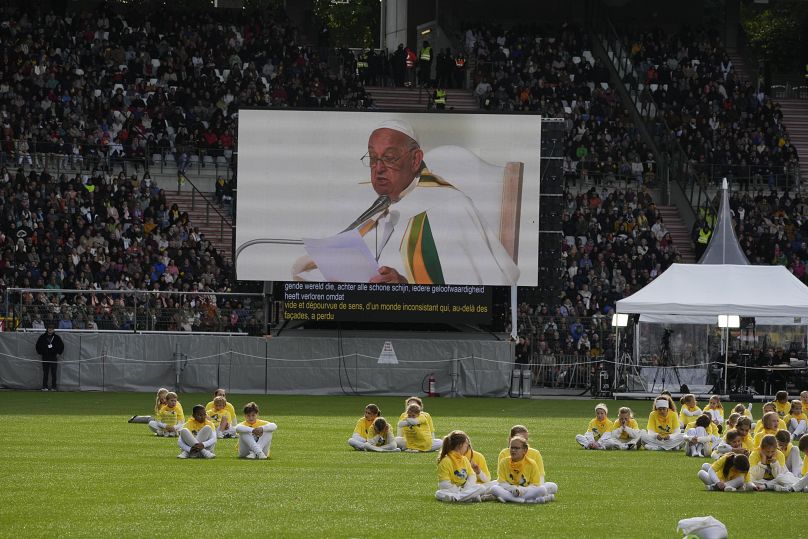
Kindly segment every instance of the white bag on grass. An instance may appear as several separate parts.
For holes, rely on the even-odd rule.
[[[711,516],[706,516],[702,517],[694,517],[680,520],[676,529],[681,532],[686,536],[695,536],[701,539],[728,539],[728,532],[726,527],[722,522]]]

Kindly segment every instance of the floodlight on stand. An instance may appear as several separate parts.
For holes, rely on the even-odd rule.
[[[616,327],[626,327],[628,324],[628,314],[620,313],[615,313],[612,316],[611,326]]]
[[[723,328],[740,328],[740,315],[718,315],[718,327]]]

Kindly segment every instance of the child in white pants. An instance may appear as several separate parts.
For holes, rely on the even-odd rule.
[[[684,441],[684,436],[680,431],[680,425],[678,417],[675,412],[670,411],[670,401],[665,396],[660,396],[654,400],[654,408],[649,417],[647,428],[641,438],[647,450],[678,450]]]
[[[586,432],[583,434],[576,435],[576,440],[580,445],[586,449],[604,449],[600,442],[612,429],[612,421],[608,419],[608,408],[604,403],[600,403],[595,406],[595,412],[596,416],[589,423]]]
[[[750,454],[750,474],[753,481],[760,491],[764,489],[779,491],[790,491],[798,479],[785,468],[785,457],[778,447],[777,440],[774,435],[766,435],[762,438],[760,447]]]
[[[211,402],[212,406],[206,407],[206,413],[215,425],[217,438],[233,438],[236,436],[235,425],[235,417],[231,410],[233,405],[228,406],[225,396],[216,396]]]
[[[204,406],[198,404],[193,407],[192,414],[192,418],[185,423],[179,431],[178,442],[181,452],[177,457],[182,459],[191,458],[201,458],[210,459],[215,457],[214,450],[217,439],[215,432],[215,426],[207,417]]]
[[[266,460],[269,456],[273,434],[277,427],[275,423],[270,422],[259,419],[259,410],[258,405],[254,402],[250,402],[245,405],[244,410],[245,420],[235,427],[239,437],[238,454],[239,458]]]
[[[363,449],[367,451],[384,452],[400,452],[393,435],[389,424],[384,417],[377,417],[373,423],[367,442],[365,442]]]
[[[712,464],[708,463],[703,464],[701,470],[697,473],[698,477],[706,486],[707,490],[717,490],[729,492],[739,490],[758,490],[752,482],[749,473],[750,466],[749,459],[744,455],[739,455],[732,453],[728,453]]]
[[[803,435],[798,442],[799,449],[803,455],[803,464],[800,472],[801,478],[792,486],[792,490],[798,492],[808,492],[808,435]]]
[[[601,438],[600,443],[603,448],[608,450],[612,449],[627,450],[637,448],[639,444],[642,432],[633,416],[631,409],[627,407],[620,407],[617,420],[614,423],[611,431],[607,433]]]
[[[487,489],[482,485],[477,484],[477,477],[470,462],[465,455],[468,451],[470,444],[468,437],[463,431],[452,431],[442,441],[437,471],[438,479],[438,489],[435,493],[436,500],[448,502],[480,502]]]
[[[348,440],[349,445],[356,450],[364,450],[366,444],[371,436],[372,427],[376,419],[381,416],[380,408],[375,404],[371,403],[365,407],[364,414],[356,423],[354,431],[352,435]]]
[[[712,451],[713,441],[713,437],[707,431],[711,424],[711,418],[707,415],[702,415],[697,418],[695,427],[687,430],[684,437],[685,443],[685,452],[686,456],[699,457],[709,457]]]
[[[794,441],[798,441],[808,430],[808,421],[804,412],[801,400],[793,400],[791,403],[791,409],[789,414],[784,419],[787,429],[791,434]]]
[[[801,476],[801,469],[803,465],[798,446],[794,445],[791,440],[791,434],[787,431],[779,430],[775,435],[778,445],[778,449],[785,455],[785,466],[788,471],[798,478]]]
[[[534,460],[527,458],[528,444],[526,440],[520,436],[514,436],[509,443],[509,450],[510,456],[499,461],[497,483],[490,488],[490,493],[502,502],[531,503],[545,503],[553,500],[556,489],[555,484],[547,483],[542,485],[539,468]]]
[[[168,392],[165,396],[165,404],[160,407],[154,419],[148,423],[149,428],[154,432],[156,436],[173,437],[177,436],[179,430],[185,422],[184,413],[182,406],[179,402],[177,394],[173,392]]]

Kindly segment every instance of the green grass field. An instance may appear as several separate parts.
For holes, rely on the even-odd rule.
[[[395,418],[403,408],[402,398],[249,396],[231,395],[237,411],[252,397],[261,406],[262,416],[278,423],[269,461],[238,460],[235,456],[236,440],[219,440],[216,460],[179,460],[176,440],[153,437],[145,425],[126,423],[133,413],[148,413],[154,397],[144,394],[3,392],[3,413],[0,417],[4,455],[0,486],[5,501],[0,506],[0,536],[199,536],[446,537],[451,535],[469,537],[676,537],[675,526],[680,518],[712,514],[728,526],[731,537],[808,537],[808,531],[793,521],[805,502],[802,494],[706,492],[695,475],[703,461],[659,452],[585,452],[573,441],[592,415],[593,401],[481,399],[428,399],[425,403],[441,436],[455,427],[466,431],[495,474],[497,453],[505,446],[509,427],[518,422],[529,426],[532,443],[542,451],[548,479],[560,484],[556,502],[547,505],[447,504],[434,500],[436,454],[377,454],[351,451],[346,442],[366,402],[376,402],[388,418]],[[207,402],[208,395],[179,395],[187,414],[196,402]],[[632,401],[640,423],[643,427],[650,403]],[[609,401],[612,418],[622,403]]]

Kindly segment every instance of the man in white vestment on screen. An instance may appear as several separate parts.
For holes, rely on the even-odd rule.
[[[378,211],[351,226],[357,229],[381,266],[370,282],[378,283],[513,285],[519,279],[519,269],[469,197],[442,178],[430,172],[423,161],[423,154],[413,129],[408,123],[400,120],[387,120],[379,125],[369,136],[367,153],[361,160],[370,170],[371,184],[377,196]],[[317,269],[311,258],[304,256],[297,260],[291,270],[295,280],[313,280],[307,274]],[[383,195],[390,199],[380,203]]]

